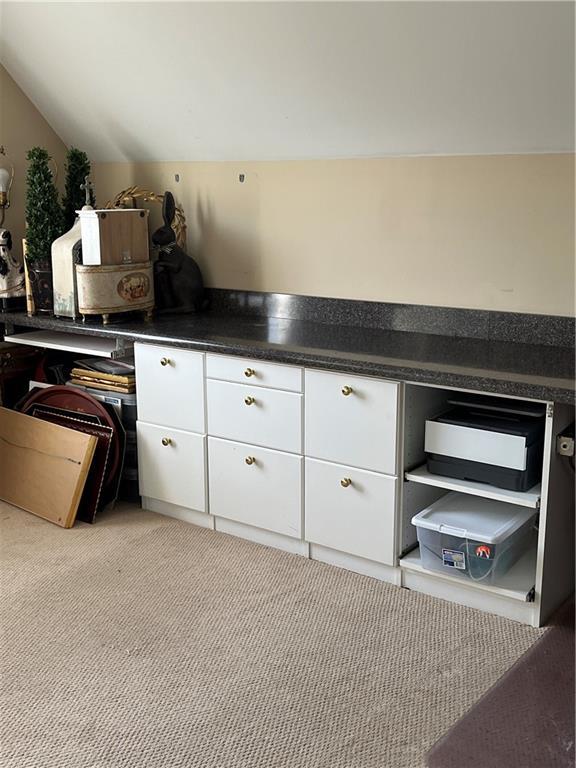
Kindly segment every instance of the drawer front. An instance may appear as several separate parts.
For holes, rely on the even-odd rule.
[[[302,480],[303,458],[293,455],[209,437],[208,444],[210,486],[209,493],[211,514],[268,530],[292,537],[301,538],[302,530]]]
[[[396,475],[397,411],[397,399],[398,387],[396,383],[361,377],[307,370],[305,376],[305,452],[308,456],[389,474]]]
[[[425,441],[425,452],[437,454],[519,470],[526,470],[526,442],[525,437],[442,423],[428,420],[426,424]]]
[[[137,422],[137,440],[140,495],[149,497],[203,512],[206,511],[206,438],[200,435],[169,428]]]
[[[302,396],[298,394],[213,380],[207,380],[207,399],[208,431],[210,435],[296,453],[302,453]]]
[[[394,541],[396,482],[394,478],[345,466],[306,458],[305,463],[305,539],[310,542],[388,565],[394,565]]]
[[[231,382],[248,384],[255,386],[275,388],[296,392],[302,392],[302,369],[290,366],[286,366],[231,356],[208,354],[206,360],[207,377]]]
[[[204,378],[204,354],[172,347],[164,347],[155,345],[135,344],[135,363],[136,367],[138,418],[142,421],[201,433],[205,433]]]

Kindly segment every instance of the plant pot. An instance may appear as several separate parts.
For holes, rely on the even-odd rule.
[[[44,313],[53,313],[53,294],[52,271],[50,262],[28,262],[27,266],[29,279],[34,303],[34,311]]]

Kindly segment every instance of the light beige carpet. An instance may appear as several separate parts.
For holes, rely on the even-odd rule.
[[[127,508],[104,517],[94,526],[81,524],[67,531],[6,505],[0,507],[2,571],[1,732],[1,768],[420,768],[425,750],[539,637],[539,631],[381,583],[368,578],[146,512]]]

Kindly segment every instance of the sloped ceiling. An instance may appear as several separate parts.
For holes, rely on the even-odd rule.
[[[95,161],[234,160],[381,156],[399,154],[468,154],[572,151],[574,138],[574,4],[568,2],[195,3],[46,3],[4,3],[0,8],[0,60],[65,142],[83,147]]]

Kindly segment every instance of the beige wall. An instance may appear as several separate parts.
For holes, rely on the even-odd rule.
[[[35,146],[44,147],[55,160],[58,168],[58,187],[62,190],[66,149],[65,145],[2,66],[0,64],[0,144],[4,145],[7,153],[15,168],[15,175],[11,195],[11,205],[7,211],[4,226],[11,231],[15,248],[21,249],[21,243],[25,227],[25,197],[27,161],[26,156],[28,150]]]
[[[189,249],[197,256],[209,286],[401,302],[574,315],[574,156],[557,154],[495,156],[403,157],[362,160],[321,160],[269,162],[110,163],[93,165],[99,204],[130,184],[140,184],[158,192],[171,189],[184,208],[189,227]],[[35,144],[45,147],[57,162],[62,185],[66,146],[0,65],[0,137],[17,169],[6,223],[18,248],[24,231],[26,151]],[[152,226],[159,224],[159,211],[153,210]]]
[[[222,162],[95,164],[94,169],[99,204],[130,184],[139,184],[158,192],[171,189],[184,208],[189,227],[189,248],[198,258],[209,286],[398,302],[574,315],[574,155],[403,157],[382,159],[230,163]],[[239,183],[239,173],[245,173],[245,183]]]

